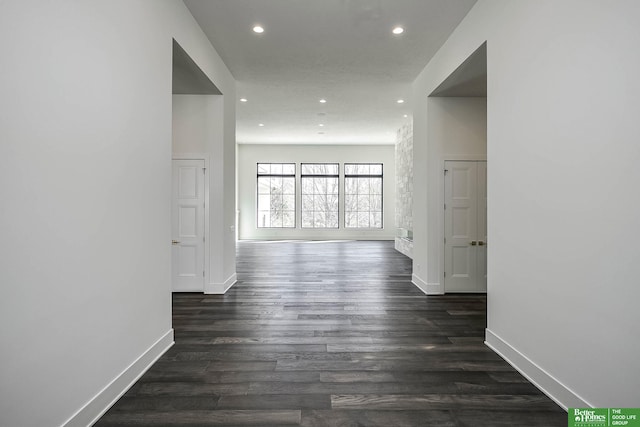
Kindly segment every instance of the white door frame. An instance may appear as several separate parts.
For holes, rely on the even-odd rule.
[[[205,238],[204,247],[204,261],[203,266],[204,270],[203,287],[203,293],[210,280],[210,222],[209,207],[210,191],[209,193],[210,159],[208,153],[172,153],[172,169],[173,167],[173,160],[203,160],[205,169],[204,186],[204,234]]]
[[[439,249],[440,267],[441,293],[446,294],[447,292],[445,282],[445,245],[444,241],[445,237],[445,211],[444,207],[445,203],[445,181],[444,174],[445,166],[447,161],[487,161],[487,155],[444,155],[441,159],[441,166],[439,175],[440,182],[439,189],[439,199],[441,208],[439,211],[439,221],[440,245]],[[490,239],[488,236],[487,238],[488,242]]]

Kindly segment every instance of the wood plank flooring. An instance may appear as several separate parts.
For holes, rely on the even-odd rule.
[[[368,242],[239,242],[237,259],[238,283],[223,296],[186,293],[173,295],[173,321],[176,343],[99,421],[96,426],[290,426],[512,426],[566,426],[567,414],[482,343],[486,324],[486,297],[481,295],[424,296],[410,281],[412,261],[393,249],[393,242]]]

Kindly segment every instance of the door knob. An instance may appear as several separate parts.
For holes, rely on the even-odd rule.
[[[176,245],[180,243],[180,242],[176,240],[172,240],[172,245]]]
[[[472,246],[477,246],[475,245],[479,242],[475,241],[471,241],[470,244]]]
[[[484,246],[485,244],[485,242],[483,241],[478,241],[478,245],[480,246]]]

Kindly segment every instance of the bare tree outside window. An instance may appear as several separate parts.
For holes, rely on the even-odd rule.
[[[302,202],[302,228],[338,228],[339,224],[339,164],[335,163],[318,164],[304,163],[301,166]]]
[[[295,193],[295,163],[259,163],[257,166],[257,185],[258,189],[257,193],[257,228],[295,228],[296,224],[295,212],[296,208]]]
[[[345,228],[383,228],[383,164],[352,164],[344,164],[345,170]]]

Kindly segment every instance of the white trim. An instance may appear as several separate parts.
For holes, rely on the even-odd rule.
[[[224,289],[223,293],[226,293],[237,281],[237,273],[233,273],[225,282],[223,285],[223,289]]]
[[[457,154],[458,155],[452,154],[446,154],[442,156],[443,161],[442,162],[443,166],[446,161],[487,161],[487,155]]]
[[[174,343],[174,330],[170,329],[115,378],[92,398],[79,410],[62,425],[65,427],[86,426],[93,425],[137,381]]]
[[[414,285],[420,289],[423,293],[427,294],[426,290],[428,287],[427,283],[420,278],[414,273],[411,280]]]
[[[263,233],[258,233],[261,235],[255,235],[248,237],[239,238],[238,241],[273,241],[284,240],[307,241],[324,241],[329,240],[334,241],[338,240],[353,241],[395,241],[395,237],[388,232],[383,235],[375,235],[363,234],[369,232],[365,231],[360,234],[353,233],[349,234],[342,234],[337,232],[338,229],[330,229],[329,233],[325,230],[324,232],[318,231],[314,233],[305,234],[285,232]]]
[[[551,399],[559,405],[566,411],[569,408],[576,408],[593,407],[591,405],[565,385],[512,346],[497,335],[487,328],[486,335],[485,344],[500,356]]]
[[[225,282],[221,283],[209,283],[207,287],[204,292],[206,294],[225,294],[237,281],[237,274],[233,273]]]
[[[440,295],[444,294],[444,290],[443,286],[439,283],[432,283],[430,284],[421,279],[420,277],[415,274],[412,274],[412,283],[417,287],[424,293],[427,295]]]
[[[207,167],[208,165],[209,157],[209,153],[174,153],[176,152],[172,153],[172,159],[175,160],[205,160],[205,163]]]
[[[204,232],[205,238],[203,268],[205,273],[202,284],[202,289],[197,290],[197,292],[204,291],[206,283],[209,283],[210,277],[210,264],[209,260],[210,254],[210,242],[211,238],[210,233],[210,180],[210,155],[207,153],[172,153],[172,160],[203,160],[205,169],[206,170],[204,178],[204,201],[205,205],[204,212],[205,228]],[[172,287],[172,292],[174,291]]]

